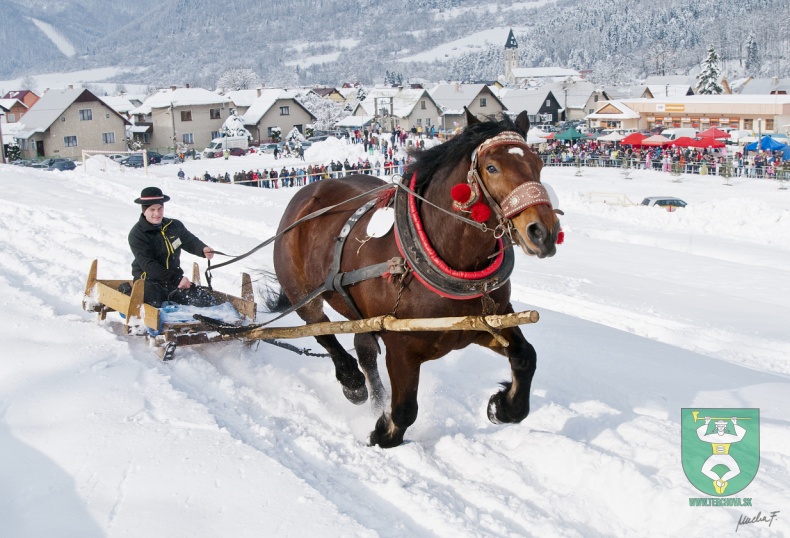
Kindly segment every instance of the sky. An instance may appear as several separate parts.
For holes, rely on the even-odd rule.
[[[156,185],[171,197],[165,215],[182,220],[193,233],[218,250],[239,255],[272,236],[295,189],[263,189],[176,179],[178,165],[152,166],[147,173],[93,160],[73,172],[51,172],[0,164],[0,341],[0,535],[18,538],[168,536],[541,537],[726,536],[790,536],[790,373],[787,305],[790,301],[790,192],[773,181],[696,175],[674,176],[652,171],[633,171],[627,178],[617,169],[543,168],[542,177],[559,195],[565,241],[553,258],[540,260],[517,251],[511,298],[516,310],[538,310],[541,321],[521,328],[539,354],[529,416],[519,425],[493,425],[486,417],[487,400],[510,375],[504,358],[473,346],[422,366],[418,418],[401,446],[386,450],[366,445],[377,417],[368,404],[353,406],[343,396],[328,358],[301,356],[271,345],[235,342],[179,348],[174,361],[162,362],[143,337],[127,336],[116,313],[102,322],[81,307],[89,264],[97,258],[99,279],[129,279],[132,258],[126,238],[140,211],[133,201],[145,186]],[[691,507],[689,499],[703,498],[682,468],[682,409],[759,408],[759,470],[749,486],[730,498],[751,499],[749,507]],[[188,176],[297,164],[264,155],[186,162],[183,167]],[[238,294],[242,270],[257,278],[273,266],[270,246],[214,274],[215,288]],[[358,157],[360,148],[332,139],[306,150],[308,163]],[[676,195],[689,204],[675,213],[638,205],[645,196]],[[320,352],[313,339],[290,342]],[[195,258],[184,252],[181,265],[188,270]],[[293,314],[282,325],[302,325]],[[384,358],[378,364],[388,389]],[[339,338],[350,350],[351,338]]]

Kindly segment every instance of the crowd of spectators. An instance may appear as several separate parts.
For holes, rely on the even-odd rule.
[[[541,145],[538,153],[546,166],[599,166],[654,170],[673,173],[684,173],[726,175],[732,177],[773,178],[780,177],[785,180],[790,172],[790,162],[782,161],[782,151],[743,152],[740,147],[733,151],[726,147],[720,150],[703,148],[620,146],[615,143],[603,143],[592,140],[585,140],[572,143],[557,141]]]

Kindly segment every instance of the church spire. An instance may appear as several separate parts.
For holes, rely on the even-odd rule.
[[[505,46],[505,49],[517,49],[518,45],[516,40],[512,29],[510,29]]]

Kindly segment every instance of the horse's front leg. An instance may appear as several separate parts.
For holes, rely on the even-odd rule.
[[[512,380],[502,383],[503,388],[489,399],[487,414],[492,423],[517,423],[526,418],[530,411],[529,400],[531,389],[531,384],[536,368],[536,353],[534,348],[525,338],[519,327],[502,330],[502,336],[507,339],[510,344],[506,347],[502,347],[489,335],[482,335],[475,342],[506,356],[509,360],[511,367]]]
[[[369,437],[370,446],[378,445],[383,448],[390,448],[401,445],[406,429],[416,421],[418,410],[417,395],[419,383],[420,362],[401,350],[397,352],[398,356],[391,352],[388,345],[386,355],[387,368],[390,376],[392,394],[390,413],[382,413]]]

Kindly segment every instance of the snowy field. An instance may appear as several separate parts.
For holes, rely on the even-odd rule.
[[[402,446],[387,450],[366,446],[375,418],[368,405],[354,406],[344,399],[328,359],[299,356],[265,344],[250,349],[238,343],[178,349],[175,361],[163,364],[141,339],[121,335],[120,319],[111,314],[103,324],[80,308],[90,260],[99,259],[99,278],[129,278],[131,257],[126,238],[140,211],[132,201],[146,185],[158,185],[172,198],[165,210],[214,248],[238,255],[274,234],[280,217],[295,189],[270,190],[176,179],[177,165],[153,166],[148,177],[138,170],[51,172],[0,165],[0,339],[0,536],[7,537],[368,537],[709,537],[735,534],[739,519],[779,511],[775,520],[739,526],[737,536],[790,536],[790,192],[769,181],[686,176],[678,183],[668,174],[642,170],[625,179],[617,170],[544,169],[543,177],[560,195],[566,239],[554,259],[538,260],[519,253],[512,281],[516,310],[539,309],[541,320],[523,330],[539,352],[530,416],[519,425],[492,425],[486,418],[487,399],[510,374],[504,358],[471,347],[422,367],[418,418]],[[761,460],[758,475],[739,496],[754,499],[751,508],[689,507],[689,497],[701,497],[681,468],[680,417],[682,407],[757,407],[761,414]],[[214,274],[216,288],[237,293],[240,272],[271,269],[271,247]],[[184,163],[186,174],[272,167],[274,159],[270,155]],[[683,197],[689,207],[672,213],[627,203],[653,194]],[[353,157],[357,147],[320,143],[307,151],[308,161]],[[294,343],[322,351],[311,339]],[[185,269],[196,259],[185,253]]]

